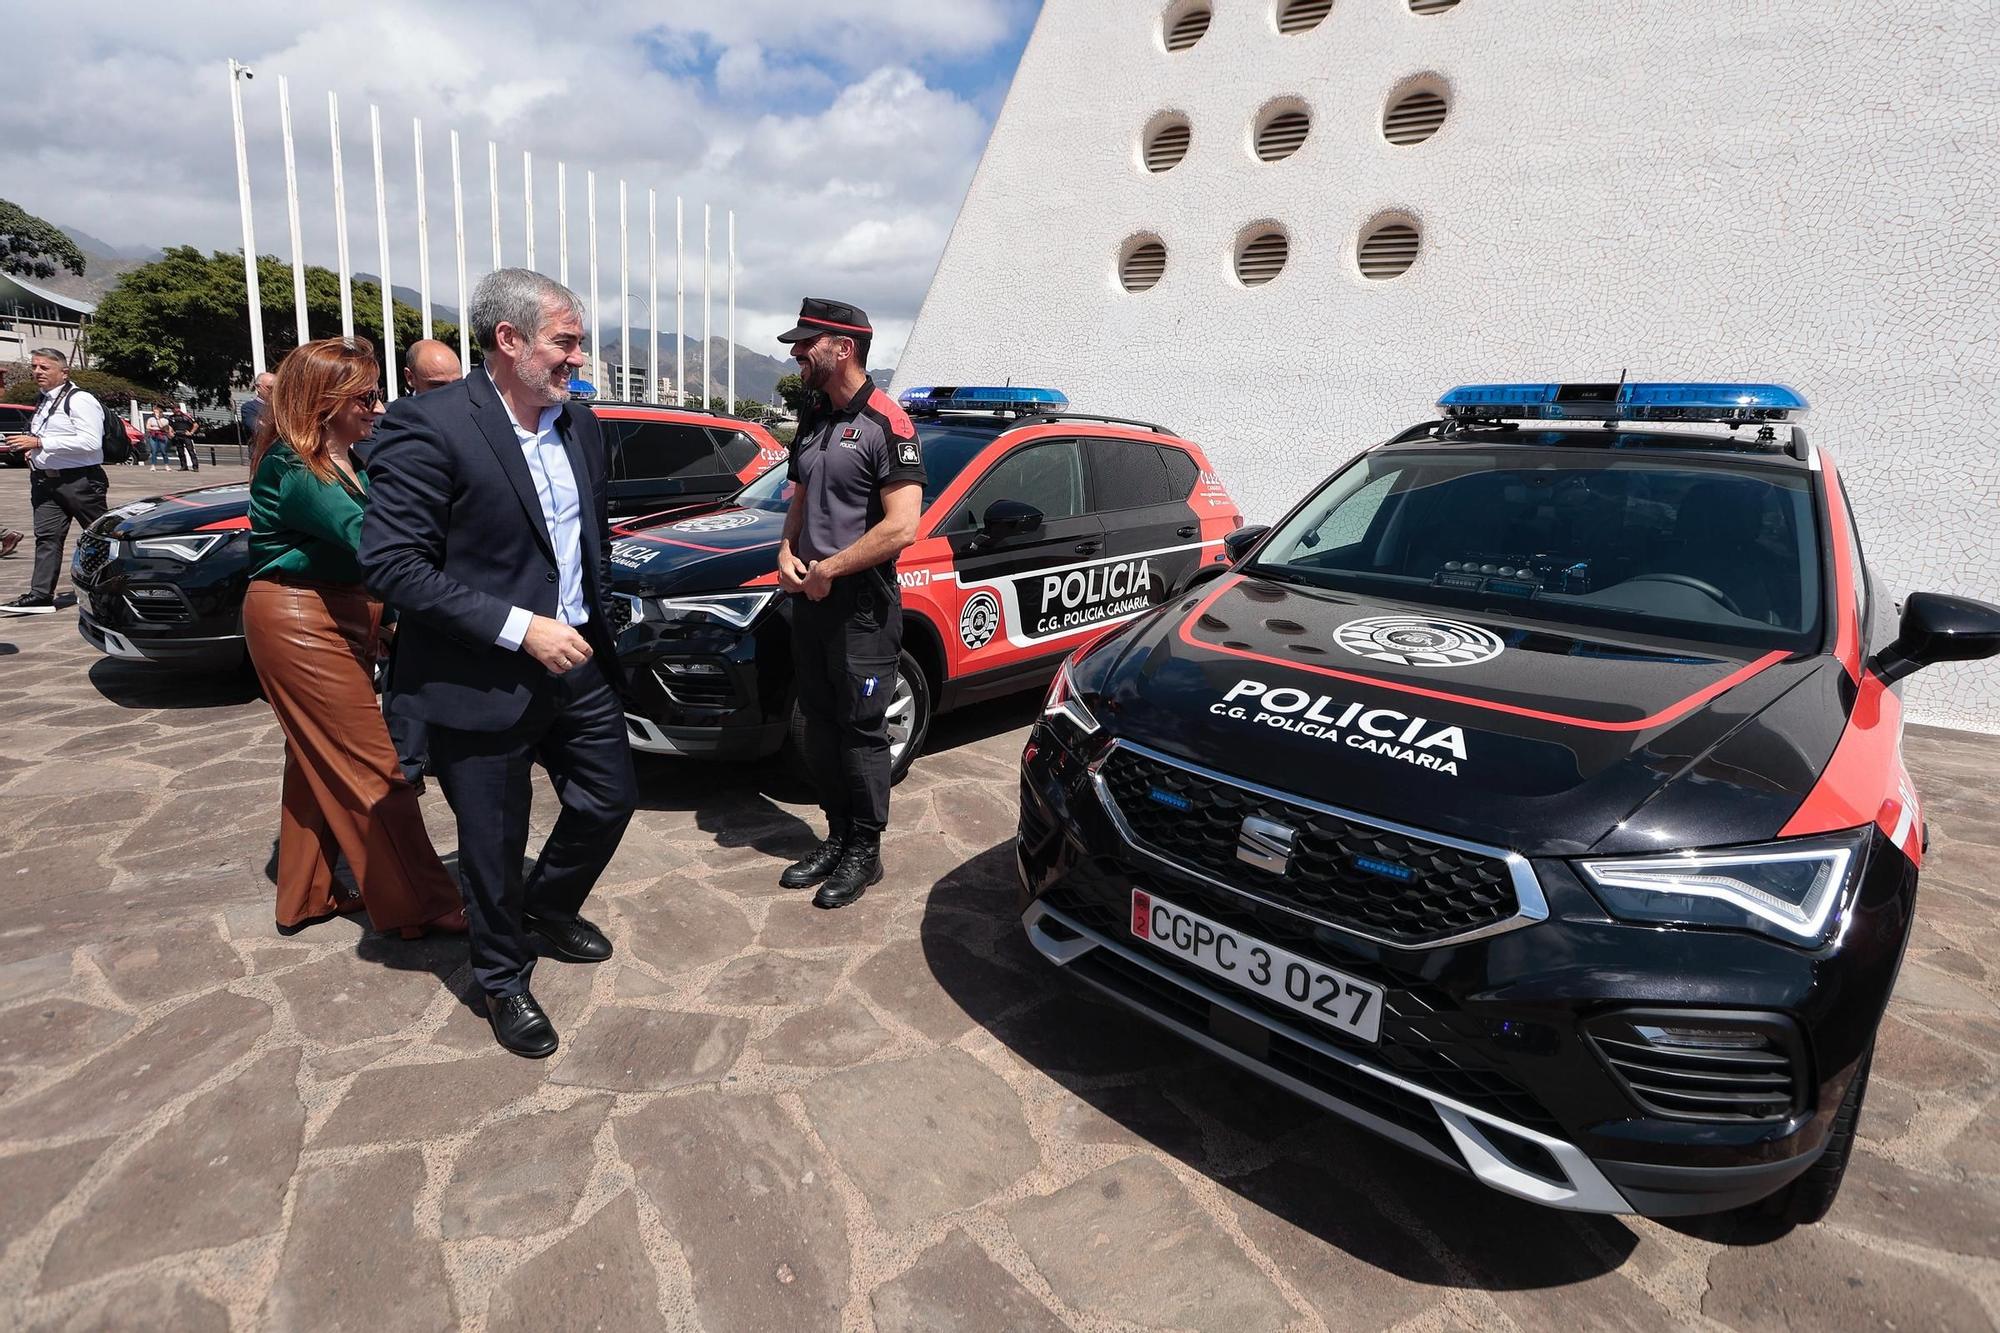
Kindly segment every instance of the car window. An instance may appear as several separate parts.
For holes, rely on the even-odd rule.
[[[725,465],[729,471],[739,473],[757,459],[760,450],[758,443],[743,431],[711,429],[711,434]]]
[[[1798,469],[1733,462],[1709,464],[1583,449],[1529,448],[1483,451],[1467,444],[1448,451],[1383,451],[1366,455],[1334,478],[1278,531],[1260,554],[1255,568],[1327,587],[1421,603],[1498,611],[1524,618],[1735,645],[1803,650],[1816,647],[1820,621],[1818,541],[1807,475]]]
[[[1177,501],[1186,499],[1191,496],[1200,478],[1200,469],[1193,457],[1179,449],[1156,445],[1169,479],[1170,498]]]
[[[1091,478],[1092,509],[1097,512],[1108,512],[1169,503],[1173,498],[1165,465],[1157,449],[1149,444],[1118,439],[1092,438],[1084,442]]]
[[[1048,520],[1076,517],[1085,512],[1082,455],[1075,440],[1036,443],[1007,454],[975,485],[948,528],[959,531],[979,528],[988,507],[997,500],[1008,499],[1032,505]]]
[[[923,502],[926,510],[959,476],[971,460],[993,443],[996,437],[992,429],[926,422],[920,429],[925,480],[923,488]],[[737,493],[736,503],[773,512],[783,510],[791,502],[793,486],[787,477],[787,467],[780,465],[767,470]]]
[[[673,479],[710,476],[724,471],[708,431],[702,427],[669,422],[627,420],[618,423],[622,435],[620,475],[626,480]]]

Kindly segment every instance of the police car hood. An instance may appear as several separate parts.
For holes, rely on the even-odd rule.
[[[696,506],[613,528],[610,558],[613,590],[636,597],[728,591],[767,575],[775,582],[776,547],[783,534],[784,513],[725,503]]]
[[[1744,652],[1691,653],[1483,615],[1421,609],[1228,574],[1162,607],[1077,670],[1078,682],[1112,735],[1225,774],[1328,804],[1533,855],[1717,844],[1773,836],[1812,784],[1831,743],[1817,735],[1789,737],[1770,713],[1777,702],[1823,676],[1830,659]],[[1821,717],[1825,708],[1792,707],[1802,717]]]
[[[127,539],[175,535],[203,529],[239,528],[248,526],[249,487],[246,481],[175,492],[127,504],[109,512],[117,520],[109,535]]]

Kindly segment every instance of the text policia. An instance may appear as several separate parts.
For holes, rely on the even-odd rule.
[[[1261,724],[1317,740],[1341,744],[1457,776],[1458,763],[1467,759],[1464,729],[1384,708],[1368,708],[1358,702],[1339,703],[1331,695],[1316,695],[1290,687],[1273,688],[1261,681],[1245,678],[1233,685],[1222,699],[1210,705],[1211,715]]]

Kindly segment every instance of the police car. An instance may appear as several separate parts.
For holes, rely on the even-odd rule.
[[[2000,608],[1921,592],[1893,610],[1868,568],[1834,462],[1787,422],[1807,404],[1783,386],[1693,384],[1464,386],[1440,399],[1441,414],[1360,455],[1276,524],[1232,534],[1230,568],[1072,655],[1054,681],[1024,756],[1018,855],[1026,932],[1049,961],[1210,1050],[1416,1152],[1518,1196],[1569,1209],[1666,1215],[1747,1209],[1781,1225],[1816,1221],[1832,1203],[1848,1158],[1875,1039],[1912,925],[1925,824],[1901,755],[1898,680],[1923,666],[2000,653]]]
[[[952,386],[906,390],[899,402],[918,423],[927,478],[918,537],[899,559],[904,649],[889,713],[894,778],[900,778],[921,750],[934,712],[1045,684],[1055,665],[1085,636],[1141,615],[1204,564],[1222,560],[1222,537],[1240,523],[1240,514],[1198,447],[1156,425],[1079,415],[1055,389]],[[793,488],[779,468],[751,483],[730,502],[614,530],[612,581],[630,616],[618,642],[629,679],[627,730],[636,750],[745,760],[777,752],[795,732],[789,601],[778,594],[774,559]]]
[[[245,661],[240,614],[248,580],[249,485],[239,482],[162,495],[110,511],[79,536],[70,572],[79,597],[79,633],[95,647],[110,656],[189,669],[230,669]],[[607,499],[613,517],[627,518],[715,500],[786,460],[787,452],[761,425],[701,409],[600,401],[587,404],[603,426],[609,460]]]

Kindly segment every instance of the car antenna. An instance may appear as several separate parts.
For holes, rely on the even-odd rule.
[[[1619,424],[1619,419],[1616,413],[1616,408],[1629,374],[1629,367],[1621,369],[1620,379],[1614,391],[1613,408],[1613,415],[1602,424],[1605,430],[1615,430]]]

